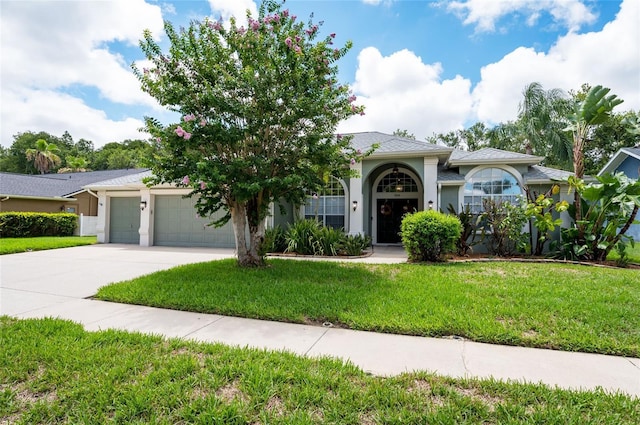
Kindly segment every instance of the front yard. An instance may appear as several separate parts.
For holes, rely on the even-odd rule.
[[[630,425],[640,423],[640,402],[627,396],[606,394],[601,391],[577,392],[554,389],[545,386],[443,378],[424,373],[406,374],[392,378],[372,377],[351,365],[328,359],[309,359],[289,354],[181,341],[115,331],[85,332],[79,324],[54,319],[18,320],[0,316],[0,423],[22,424],[45,423],[135,423],[268,424],[272,423],[317,424],[454,424],[555,423]]]
[[[502,262],[488,263],[410,264],[380,265],[272,259],[267,269],[255,270],[238,269],[233,259],[184,266],[101,288],[96,297],[104,300],[184,310],[281,321],[318,324],[328,321],[335,325],[353,329],[426,336],[459,336],[481,342],[640,357],[640,273],[636,270],[569,265]]]
[[[0,238],[0,255],[10,254],[23,252],[43,250],[62,248],[85,245],[95,244],[97,240],[97,236],[67,236],[65,237],[43,237],[21,238]]]

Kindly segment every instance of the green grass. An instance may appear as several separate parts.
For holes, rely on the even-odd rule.
[[[640,240],[635,242],[635,247],[628,247],[627,250],[629,262],[633,263],[640,264]],[[612,252],[610,252],[607,258],[610,260],[616,260],[620,257],[614,249]]]
[[[540,424],[608,424],[623,425],[640,423],[640,400],[620,394],[608,394],[602,391],[578,392],[555,389],[540,385],[502,383],[491,380],[465,380],[444,378],[424,373],[407,374],[391,378],[371,377],[352,365],[329,359],[309,359],[289,354],[163,339],[159,337],[115,331],[87,332],[78,324],[54,319],[18,320],[0,316],[0,423],[22,424],[45,423],[272,424],[419,424],[501,424],[505,423]]]
[[[53,249],[86,245],[95,244],[97,240],[96,236],[70,236],[68,237],[45,237],[23,238],[0,238],[0,255],[24,252]]]
[[[266,269],[250,270],[238,268],[234,260],[224,260],[183,266],[100,288],[98,299],[191,311],[300,323],[318,323],[326,321],[353,329],[426,336],[456,335],[481,342],[633,356],[640,356],[640,274],[637,270],[601,268],[575,265],[502,262],[425,265],[413,264],[380,265],[272,259]]]

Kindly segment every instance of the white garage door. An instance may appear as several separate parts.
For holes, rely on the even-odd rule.
[[[232,226],[230,222],[219,228],[207,225],[214,219],[223,215],[221,210],[211,219],[197,217],[197,212],[195,208],[195,198],[184,198],[178,195],[159,195],[155,197],[154,220],[154,245],[167,246],[219,247],[230,248],[235,248],[235,240]]]

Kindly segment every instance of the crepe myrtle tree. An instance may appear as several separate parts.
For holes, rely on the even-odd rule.
[[[319,26],[310,19],[307,23],[300,22],[279,2],[266,0],[261,4],[257,18],[247,11],[247,26],[239,26],[234,17],[225,23],[208,19],[192,22],[188,28],[177,30],[167,21],[164,26],[170,45],[166,53],[147,30],[140,45],[151,66],[140,69],[133,63],[133,69],[143,89],[170,110],[180,113],[180,122],[164,126],[155,118],[145,117],[146,129],[158,145],[158,152],[152,167],[154,176],[147,184],[171,183],[192,189],[198,215],[208,217],[220,209],[227,214],[211,223],[218,227],[231,220],[234,229],[239,266],[264,266],[264,258],[259,254],[270,203],[284,201],[299,205],[305,200],[307,191],[319,191],[330,175],[343,178],[353,175],[350,166],[367,154],[351,149],[349,138],[335,135],[337,124],[350,116],[363,113],[363,107],[357,105],[349,87],[338,83],[336,62],[352,47],[350,42],[338,49],[333,46],[335,34],[319,37]]]

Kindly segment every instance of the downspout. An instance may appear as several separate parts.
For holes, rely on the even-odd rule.
[[[8,200],[11,198],[8,196],[4,197],[6,198],[0,199],[0,202],[3,202]]]
[[[440,211],[441,207],[441,195],[442,183],[438,183],[437,186],[437,206],[436,210]]]

